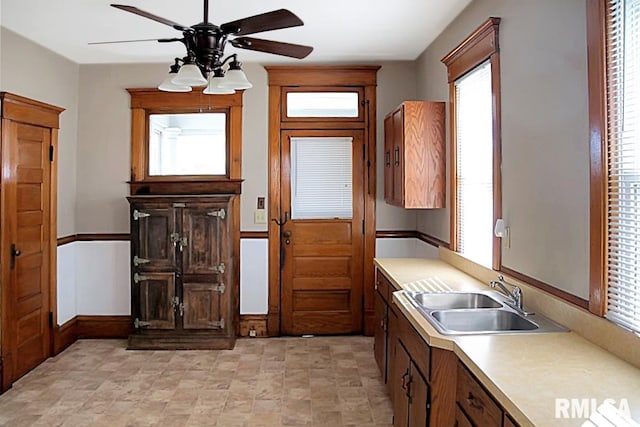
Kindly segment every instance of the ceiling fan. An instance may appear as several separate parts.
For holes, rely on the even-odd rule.
[[[249,37],[245,35],[305,25],[302,20],[288,10],[281,9],[225,23],[218,26],[209,22],[209,0],[204,0],[203,22],[188,27],[132,6],[111,4],[115,8],[141,16],[172,27],[183,33],[181,38],[161,38],[156,40],[161,43],[182,42],[186,48],[186,56],[182,58],[175,58],[175,62],[171,67],[169,75],[159,87],[160,90],[179,92],[191,91],[193,86],[202,86],[209,84],[203,93],[214,94],[234,93],[238,89],[246,89],[252,86],[244,74],[236,53],[224,58],[224,52],[227,42],[237,48],[257,51],[300,59],[305,58],[313,51],[313,47]],[[148,41],[156,39],[90,43],[95,44]],[[227,72],[223,67],[228,63]]]

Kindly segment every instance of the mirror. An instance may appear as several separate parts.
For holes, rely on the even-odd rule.
[[[226,113],[187,113],[183,114],[150,114],[149,117],[148,176],[156,176],[215,175],[220,176],[227,176],[227,156]]]

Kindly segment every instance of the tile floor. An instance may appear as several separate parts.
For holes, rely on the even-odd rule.
[[[127,351],[125,340],[80,340],[56,357],[48,360],[16,382],[12,388],[0,397],[0,425],[15,426],[175,426],[332,426],[391,426],[392,409],[373,357],[373,339],[366,337],[317,337],[299,338],[239,339],[233,351]]]

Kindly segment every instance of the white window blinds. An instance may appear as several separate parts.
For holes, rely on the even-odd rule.
[[[493,243],[493,121],[491,76],[491,66],[488,62],[481,65],[455,82],[456,142],[457,163],[456,167],[457,189],[458,251],[464,256],[475,262],[488,267],[492,267]]]
[[[640,333],[640,0],[608,0],[607,39],[607,131],[606,139],[608,162],[607,184],[608,242],[607,260],[608,298],[607,319]]]
[[[352,138],[346,137],[297,138],[291,138],[291,199],[292,219],[320,219],[339,218],[348,219],[352,218],[352,191]]]

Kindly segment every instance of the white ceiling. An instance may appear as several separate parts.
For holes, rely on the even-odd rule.
[[[251,35],[256,37],[314,46],[314,51],[304,62],[316,63],[329,62],[358,62],[415,59],[472,0],[242,0],[210,0],[210,21],[217,25],[241,18],[282,8],[289,9],[304,21],[305,26]],[[1,0],[0,20],[3,26],[78,63],[112,63],[171,62],[173,57],[184,56],[184,47],[181,43],[161,44],[153,41],[145,42],[101,45],[87,45],[91,42],[171,37],[181,36],[178,31],[154,21],[110,7],[108,0]],[[115,0],[115,2],[132,6],[188,26],[202,21],[203,0]],[[299,62],[301,61],[262,53],[243,50],[240,57],[243,62]],[[229,53],[235,49],[228,45]]]

